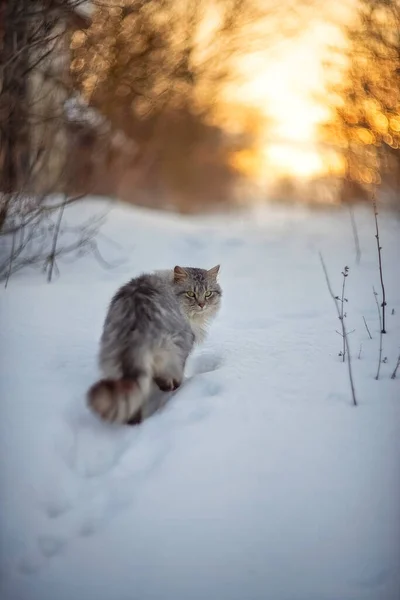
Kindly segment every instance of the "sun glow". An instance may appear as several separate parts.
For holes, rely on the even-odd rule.
[[[289,143],[284,143],[280,144],[273,144],[266,146],[263,150],[263,154],[267,167],[273,171],[274,175],[280,177],[290,175],[302,178],[308,178],[316,176],[323,173],[326,168],[323,156],[315,150],[307,149],[297,148]]]
[[[247,84],[234,92],[237,97],[264,112],[266,120],[265,134],[261,138],[259,145],[259,155],[251,160],[250,156],[238,157],[238,162],[244,170],[249,166],[248,175],[258,174],[258,179],[272,180],[281,177],[312,178],[341,170],[342,164],[318,145],[318,128],[329,116],[329,107],[319,100],[325,95],[326,75],[323,62],[329,45],[341,43],[339,29],[320,20],[306,27],[301,35],[282,44],[273,55],[267,57],[260,55],[247,58],[242,70],[247,76]]]

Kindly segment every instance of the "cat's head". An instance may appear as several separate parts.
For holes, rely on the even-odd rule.
[[[197,268],[176,266],[174,269],[174,287],[185,313],[191,318],[202,316],[207,319],[215,316],[220,306],[221,301],[222,291],[217,279],[220,266],[218,265],[208,270]]]

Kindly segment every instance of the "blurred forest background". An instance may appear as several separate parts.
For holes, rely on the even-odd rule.
[[[140,205],[190,213],[269,200],[329,205],[369,200],[374,189],[391,205],[399,207],[400,163],[400,0],[340,0],[332,6],[321,0],[0,0],[0,239],[8,239],[8,255],[0,265],[0,276],[9,275],[17,258],[32,241],[53,239],[66,206],[88,194],[109,196]]]

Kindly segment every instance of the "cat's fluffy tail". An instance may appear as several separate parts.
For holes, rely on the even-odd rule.
[[[144,374],[134,379],[122,378],[124,379],[103,379],[94,384],[87,392],[87,402],[90,408],[105,421],[118,423],[120,424],[137,423],[141,421],[141,417],[142,409],[147,399],[150,388],[150,377]]]

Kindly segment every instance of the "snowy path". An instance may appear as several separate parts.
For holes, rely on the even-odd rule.
[[[1,544],[0,599],[5,600],[204,600],[398,600],[400,593],[400,379],[390,380],[400,345],[399,222],[382,217],[383,247],[389,314],[380,382],[374,380],[378,348],[378,323],[371,285],[379,287],[371,214],[361,210],[357,215],[363,252],[360,266],[356,266],[348,214],[328,214],[276,208],[236,221],[232,217],[190,220],[125,208],[115,208],[103,231],[120,245],[126,261],[117,268],[105,272],[89,257],[62,267],[62,277],[49,287],[35,273],[15,278],[0,296],[2,352],[0,369],[2,413],[0,422],[1,490],[0,540]],[[109,427],[97,421],[85,410],[84,392],[97,376],[95,354],[107,303],[117,286],[142,270],[170,267],[177,263],[209,267],[221,261],[221,282],[225,291],[223,309],[206,342],[191,358],[185,383],[164,408],[138,428]],[[323,251],[334,287],[339,293],[341,268],[349,264],[347,317],[352,349],[359,408],[352,408],[346,369],[337,355],[340,345],[334,308],[327,292],[317,251]],[[374,340],[369,340],[361,316],[367,318]],[[98,205],[87,203],[88,214]]]

